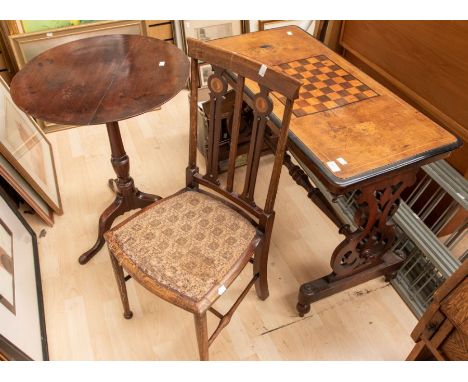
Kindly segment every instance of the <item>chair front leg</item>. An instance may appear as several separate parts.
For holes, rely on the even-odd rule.
[[[195,327],[196,331],[198,345],[199,351],[199,357],[201,361],[209,361],[209,356],[208,347],[209,349],[208,338],[207,316],[206,312],[199,314],[194,314]]]
[[[117,283],[122,303],[124,310],[124,318],[129,319],[133,318],[133,314],[130,309],[129,304],[125,279],[123,269],[119,264],[117,260],[113,254],[109,251],[110,256],[113,269],[114,273]]]
[[[255,288],[257,295],[261,300],[265,300],[269,297],[269,293],[267,269],[268,255],[268,245],[264,245],[267,243],[261,243],[256,249],[255,251],[253,269],[253,275],[259,274],[255,284]]]
[[[259,276],[255,284],[255,287],[257,295],[261,300],[265,300],[269,297],[268,278],[268,270],[267,272],[269,249],[270,245],[270,241],[273,225],[274,215],[271,215],[271,218],[267,220],[264,236],[262,241],[256,249],[255,252],[253,268],[253,273],[254,275],[258,274]]]

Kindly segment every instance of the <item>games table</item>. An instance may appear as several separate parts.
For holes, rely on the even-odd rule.
[[[391,218],[397,210],[402,192],[415,182],[418,169],[423,165],[448,156],[455,149],[461,145],[461,141],[412,107],[300,28],[289,26],[280,28],[210,41],[213,45],[253,58],[265,65],[264,71],[273,66],[303,82],[299,99],[295,101],[288,140],[288,152],[317,177],[333,195],[338,196],[353,190],[358,190],[358,208],[355,215],[356,230],[352,231],[348,225],[343,224],[323,194],[311,184],[303,169],[293,163],[288,153],[283,161],[294,180],[308,191],[308,196],[338,227],[345,238],[336,248],[331,257],[331,273],[321,278],[305,283],[300,287],[297,308],[301,316],[310,311],[310,303],[382,275],[392,277],[405,260],[389,251],[394,241],[395,231]],[[273,130],[282,116],[284,109],[284,99],[273,94],[274,109],[269,122]],[[259,91],[252,85],[252,93]],[[248,103],[249,94],[244,97]]]

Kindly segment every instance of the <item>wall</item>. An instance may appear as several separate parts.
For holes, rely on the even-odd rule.
[[[464,147],[456,151],[447,161],[461,173],[468,178],[468,94],[466,90],[468,86],[468,21],[345,21],[342,29],[341,44],[345,49],[345,57],[448,130],[460,137],[464,142]]]

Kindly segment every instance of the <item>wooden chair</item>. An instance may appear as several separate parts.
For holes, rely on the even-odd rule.
[[[274,206],[286,144],[289,124],[294,100],[298,97],[300,82],[272,68],[234,53],[188,38],[188,53],[191,59],[189,163],[186,172],[186,188],[143,209],[105,234],[124,310],[124,318],[132,318],[125,282],[131,277],[157,296],[194,314],[200,359],[208,361],[208,348],[221,331],[229,322],[234,312],[253,284],[261,300],[268,298],[267,267],[268,253],[274,218]],[[277,131],[278,137],[273,168],[264,209],[254,203],[255,186],[265,131],[273,105],[269,95],[272,90],[287,98],[281,125]],[[197,145],[197,101],[199,60],[212,64],[215,73],[208,79],[211,106],[206,173],[201,175],[196,163]],[[238,144],[241,109],[246,79],[255,82],[261,90],[251,98],[254,117],[243,190],[240,194],[234,192],[235,161]],[[236,91],[227,178],[222,187],[218,174],[218,162],[221,118],[220,105],[229,85]],[[212,308],[213,304],[225,291],[250,261],[253,265],[253,277],[229,311],[224,315]],[[211,312],[220,319],[219,325],[208,338],[207,311]],[[130,276],[124,277],[124,268]],[[201,186],[210,191],[202,190]]]
[[[417,324],[411,335],[416,343],[414,347],[408,356],[406,360],[457,360],[468,361],[468,261],[465,261],[437,290],[434,294],[432,302]]]

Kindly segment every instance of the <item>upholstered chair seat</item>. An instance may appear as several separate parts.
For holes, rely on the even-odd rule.
[[[230,272],[238,262],[247,263],[252,256],[261,234],[249,220],[223,200],[204,192],[184,190],[182,192],[161,200],[146,208],[106,233],[105,237],[110,249],[119,263],[147,288],[159,295],[163,295],[183,308],[195,312],[206,310],[223,292],[229,284]]]

